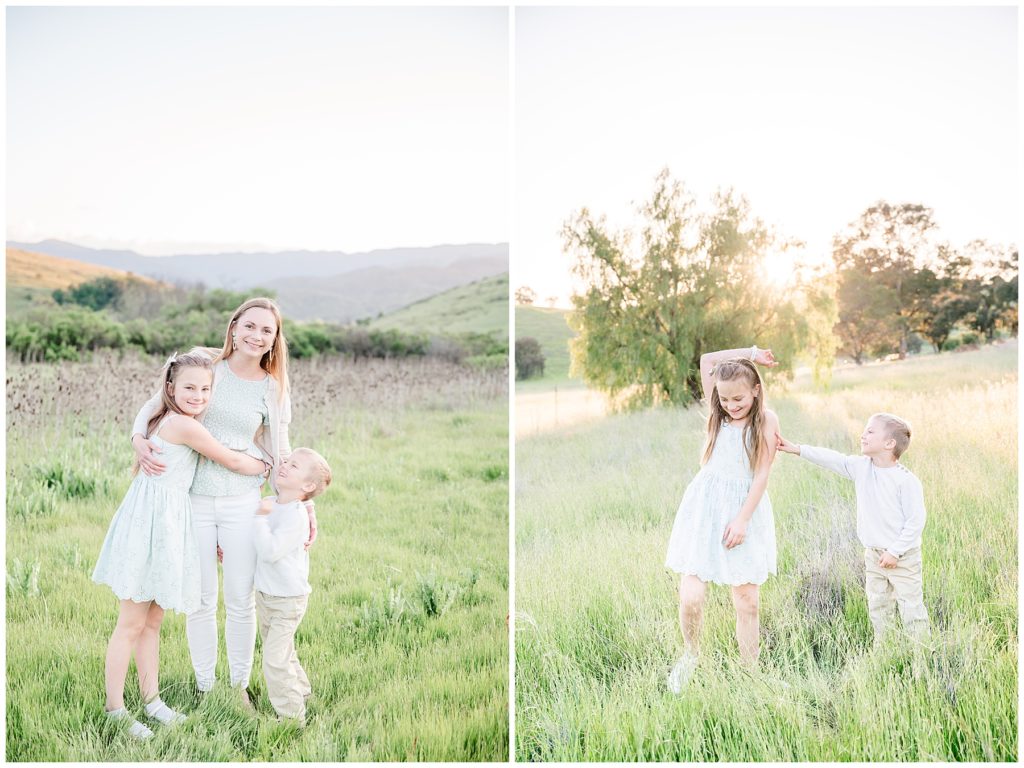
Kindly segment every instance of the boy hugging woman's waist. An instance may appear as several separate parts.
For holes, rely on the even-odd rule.
[[[309,584],[309,556],[305,546],[309,536],[309,517],[304,503],[322,493],[331,482],[331,470],[324,458],[309,448],[297,448],[281,464],[275,475],[277,496],[264,498],[256,513],[253,538],[257,559],[254,581],[258,627],[262,639],[263,667],[270,702],[279,716],[304,721],[306,700],[311,694],[311,686],[297,655],[294,641],[297,628],[305,613],[311,588]]]

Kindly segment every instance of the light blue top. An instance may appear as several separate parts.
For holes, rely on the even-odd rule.
[[[269,385],[269,375],[258,381],[248,381],[235,375],[225,360],[217,365],[222,368],[202,423],[212,436],[228,448],[262,459],[262,455],[254,441],[255,434],[261,425],[269,424],[269,412],[265,401]],[[191,489],[192,494],[215,496],[229,496],[240,495],[261,487],[261,477],[238,474],[205,457],[200,457]]]

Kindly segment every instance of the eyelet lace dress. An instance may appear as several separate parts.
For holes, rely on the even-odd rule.
[[[748,495],[754,477],[743,443],[743,428],[724,423],[720,430],[710,458],[689,484],[677,511],[668,547],[665,566],[681,574],[694,575],[703,581],[734,586],[765,583],[769,574],[776,574],[776,541],[772,506],[766,490],[748,523],[744,542],[730,550],[723,543],[725,529],[738,514]]]
[[[150,439],[161,447],[160,460],[167,466],[163,474],[151,477],[139,472],[133,480],[108,529],[92,578],[94,582],[109,585],[118,598],[139,602],[154,601],[163,608],[187,614],[199,608],[201,589],[199,551],[193,528],[189,492],[197,464],[198,454],[188,446],[169,442],[158,435],[159,427]]]

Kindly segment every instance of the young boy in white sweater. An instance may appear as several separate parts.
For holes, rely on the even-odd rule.
[[[276,473],[277,497],[263,498],[256,516],[254,539],[257,556],[255,579],[257,619],[262,640],[263,668],[271,703],[280,718],[293,718],[304,723],[306,698],[312,693],[310,683],[298,659],[294,642],[296,630],[306,610],[310,586],[308,581],[309,558],[304,546],[309,536],[309,517],[303,502],[322,493],[331,482],[331,470],[324,458],[310,449],[298,448],[281,464]]]
[[[905,630],[920,640],[928,635],[928,616],[923,601],[921,538],[926,518],[922,486],[918,478],[898,461],[910,444],[911,428],[905,420],[888,413],[877,413],[870,417],[861,437],[861,456],[848,456],[826,448],[794,444],[778,436],[778,450],[795,454],[854,481],[857,501],[857,535],[865,550],[865,584],[870,619],[874,628],[876,642],[881,639],[892,620],[895,602],[899,609]]]

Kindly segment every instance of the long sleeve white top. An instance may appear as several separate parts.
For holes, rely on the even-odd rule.
[[[304,547],[310,533],[309,516],[302,501],[278,504],[275,497],[270,515],[256,515],[254,527],[254,542],[257,554],[257,562],[254,580],[255,588],[265,594],[277,597],[290,597],[306,595],[312,591],[308,581],[309,569],[309,556]]]
[[[858,537],[863,547],[884,549],[897,558],[909,550],[921,545],[921,537],[926,519],[926,513],[922,484],[912,472],[901,464],[886,468],[876,466],[868,456],[845,455],[830,449],[801,444],[800,455],[805,459],[854,481],[855,485],[857,512],[856,516]]]

